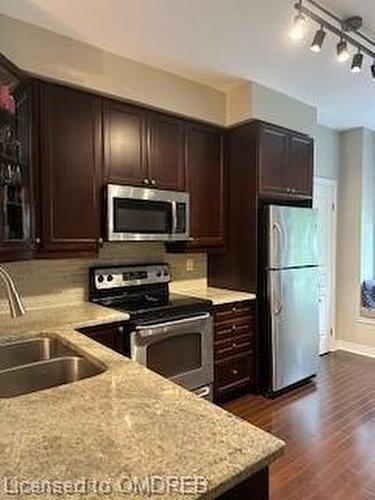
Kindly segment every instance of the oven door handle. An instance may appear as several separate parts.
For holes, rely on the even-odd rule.
[[[206,313],[200,315],[182,319],[173,321],[168,321],[161,323],[149,325],[141,325],[137,326],[135,330],[140,337],[150,337],[158,334],[161,329],[166,328],[182,325],[188,324],[199,321],[206,320],[210,318],[210,313]]]

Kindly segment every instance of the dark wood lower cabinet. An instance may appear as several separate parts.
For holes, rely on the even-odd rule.
[[[126,356],[130,356],[130,338],[127,326],[127,324],[121,322],[119,323],[114,323],[90,327],[81,328],[78,331],[98,342]]]
[[[218,500],[269,500],[269,473],[268,468],[263,468],[249,478],[225,493],[219,496]]]
[[[222,305],[214,308],[214,354],[215,400],[220,401],[229,397],[240,390],[249,391],[254,387],[255,383],[255,301],[246,301]]]

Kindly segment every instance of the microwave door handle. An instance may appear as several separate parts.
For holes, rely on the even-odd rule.
[[[178,223],[177,216],[177,202],[175,201],[171,201],[172,215],[172,234],[176,234],[177,232]]]

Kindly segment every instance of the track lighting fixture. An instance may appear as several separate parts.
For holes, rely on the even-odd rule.
[[[339,43],[337,45],[337,58],[339,62],[343,63],[349,60],[350,56],[347,43],[345,40],[341,39]]]
[[[354,73],[357,73],[361,72],[363,63],[363,54],[359,51],[354,55],[351,67],[351,71]]]
[[[319,26],[315,33],[310,49],[317,53],[321,52],[328,32],[339,39],[336,47],[337,53],[337,60],[342,63],[348,61],[350,57],[350,47],[357,49],[357,51],[354,55],[350,69],[353,73],[358,73],[362,71],[365,56],[369,56],[373,61],[371,68],[371,73],[375,82],[375,41],[362,31],[363,19],[359,16],[353,16],[343,19],[339,17],[321,4],[319,0],[299,0],[294,6],[297,13],[294,19],[293,26],[291,32],[291,37],[296,40],[301,40],[304,36],[308,19]],[[309,3],[309,7],[305,6]]]
[[[314,38],[310,48],[313,52],[317,53],[321,52],[324,41],[326,36],[326,32],[324,30],[322,26],[321,28],[317,30],[314,36]]]
[[[306,21],[305,17],[300,13],[298,13],[294,19],[293,25],[292,28],[290,35],[292,39],[297,40],[301,40],[304,36],[305,27]]]

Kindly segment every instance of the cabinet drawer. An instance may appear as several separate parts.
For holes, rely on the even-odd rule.
[[[214,314],[214,319],[216,324],[230,322],[237,319],[245,318],[249,318],[249,320],[254,318],[254,306],[249,302],[239,302],[237,303],[233,303],[222,306],[216,307]]]
[[[230,357],[239,354],[245,353],[251,351],[253,348],[253,337],[248,335],[239,336],[215,342],[214,348],[215,356],[215,360],[218,360]]]
[[[243,323],[239,321],[226,324],[219,325],[215,325],[215,341],[224,340],[230,339],[239,336],[245,336],[252,337],[254,329],[253,328],[253,323],[245,320]]]
[[[253,354],[251,350],[250,352],[243,354],[221,361],[215,362],[215,370],[216,392],[219,394],[235,389],[243,385],[249,384],[252,378],[253,364]]]

